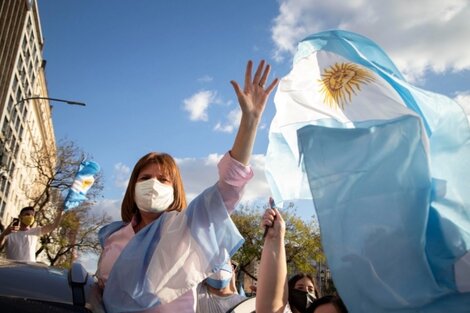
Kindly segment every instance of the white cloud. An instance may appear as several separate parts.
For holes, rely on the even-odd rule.
[[[449,70],[458,71],[470,68],[470,39],[470,2],[466,0],[426,0],[404,1],[374,0],[353,0],[349,1],[337,0],[324,1],[318,0],[280,0],[280,14],[274,19],[272,30],[272,38],[276,47],[274,57],[279,61],[295,52],[297,42],[310,34],[330,29],[344,29],[362,34],[378,43],[389,55],[404,74],[410,78],[421,78],[428,69],[438,73]]]
[[[201,77],[196,80],[200,83],[208,83],[213,81],[213,77],[209,76],[210,75],[205,75]]]
[[[467,115],[470,115],[470,91],[468,91],[464,92],[458,93],[454,100],[462,106],[464,110]]]
[[[216,183],[218,178],[217,163],[223,155],[217,154],[212,154],[204,158],[189,158],[175,159],[180,169],[188,201],[190,201],[206,188]],[[253,155],[250,164],[255,174],[253,178],[246,187],[242,200],[242,202],[253,201],[257,199],[267,199],[270,194],[269,188],[264,173],[264,165],[265,155]]]
[[[99,215],[103,213],[105,213],[111,217],[113,221],[121,220],[121,205],[122,199],[104,199],[99,201],[94,205],[92,209],[92,213]]]
[[[126,165],[122,163],[116,163],[114,167],[114,182],[115,186],[121,189],[126,189],[127,187],[130,174],[130,168]]]
[[[247,185],[241,202],[250,201],[260,200],[267,202],[270,195],[271,197],[271,192],[264,173],[265,161],[265,155],[260,154],[252,155],[251,162],[251,166],[254,172],[254,177]]]
[[[190,114],[189,118],[193,121],[207,121],[208,117],[207,112],[209,105],[220,102],[217,98],[217,92],[208,90],[203,90],[198,92],[190,97],[183,100],[184,104],[184,109]]]
[[[240,109],[240,107],[229,112],[228,116],[226,118],[225,122],[223,123],[219,121],[215,126],[213,130],[221,132],[231,133],[236,129],[237,129],[240,122],[242,113]]]

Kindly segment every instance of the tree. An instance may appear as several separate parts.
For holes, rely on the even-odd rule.
[[[306,222],[296,215],[295,209],[292,202],[287,209],[280,211],[286,222],[286,234],[285,238],[286,250],[286,257],[289,273],[304,272],[315,274],[317,270],[315,265],[319,263],[325,263],[325,257],[322,250],[321,245],[319,229],[317,223],[313,218]],[[234,222],[242,235],[246,241],[233,257],[233,260],[239,263],[239,268],[255,280],[257,278],[247,269],[252,262],[260,260],[263,243],[263,236],[264,230],[260,228],[261,218],[266,206],[262,208],[258,206],[241,205],[231,216]]]
[[[71,185],[81,162],[89,157],[82,150],[71,141],[61,141],[56,150],[54,145],[45,145],[37,149],[25,166],[30,168],[32,173],[36,173],[33,180],[33,187],[25,186],[24,191],[26,196],[31,202],[37,212],[36,217],[39,226],[50,224],[57,213],[57,208],[63,205],[64,197]],[[91,209],[93,202],[100,194],[103,188],[102,176],[98,175],[92,187],[87,194],[88,201],[64,214],[60,226],[52,232],[41,237],[41,245],[36,254],[40,259],[46,260],[50,265],[69,268],[79,253],[99,253],[100,248],[97,236],[98,229],[112,220],[107,214],[92,214]]]

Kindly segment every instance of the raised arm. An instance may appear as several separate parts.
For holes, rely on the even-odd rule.
[[[284,241],[285,229],[285,223],[281,215],[277,209],[267,209],[263,216],[262,226],[269,227],[266,235],[261,258],[258,279],[258,285],[256,299],[256,313],[278,313],[283,312],[288,300],[287,287],[287,269],[285,247]]]
[[[231,156],[236,160],[245,165],[249,163],[257,131],[258,126],[265,108],[268,98],[270,94],[278,83],[278,78],[274,79],[267,87],[265,86],[270,72],[270,65],[267,65],[263,59],[258,66],[253,78],[252,77],[253,62],[250,60],[247,64],[243,90],[236,81],[231,81],[237,96],[242,113],[240,124],[238,130],[231,152]]]
[[[241,193],[246,183],[252,178],[253,174],[248,165],[252,152],[258,126],[265,108],[268,98],[270,94],[278,83],[278,79],[274,79],[267,88],[265,86],[270,70],[270,66],[265,64],[265,61],[261,61],[252,79],[252,69],[253,65],[252,61],[248,61],[245,76],[244,88],[242,90],[237,82],[231,81],[237,96],[242,113],[242,117],[240,123],[229,157],[226,155],[219,164],[219,179],[218,186],[226,207],[229,213],[233,211],[241,196]]]
[[[59,226],[62,216],[63,212],[63,208],[59,208],[57,214],[54,219],[54,221],[50,224],[46,225],[41,228],[41,235],[43,235],[47,234],[51,232]]]

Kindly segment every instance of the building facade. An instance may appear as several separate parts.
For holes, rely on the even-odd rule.
[[[10,223],[13,217],[17,216],[22,207],[30,205],[35,193],[39,193],[41,187],[38,183],[39,171],[34,166],[35,161],[44,150],[49,157],[52,165],[55,161],[55,140],[51,115],[51,108],[48,101],[39,99],[48,97],[47,86],[45,75],[45,62],[41,53],[44,45],[36,0],[8,0],[0,2],[0,221],[4,227]]]

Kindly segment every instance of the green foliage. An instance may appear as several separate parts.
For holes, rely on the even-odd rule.
[[[287,208],[280,211],[286,223],[286,233],[285,237],[286,249],[286,257],[289,273],[305,272],[315,274],[316,270],[315,264],[322,262],[325,263],[325,257],[322,250],[318,225],[315,219],[305,221],[296,215],[296,210],[292,202]],[[264,230],[260,227],[262,215],[267,205],[263,207],[246,205],[241,205],[232,215],[232,219],[245,239],[245,243],[232,258],[239,263],[241,268],[246,271],[249,264],[260,260],[263,244],[263,236]]]

